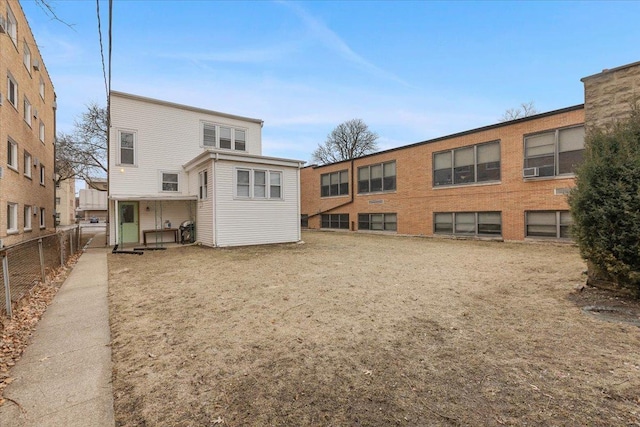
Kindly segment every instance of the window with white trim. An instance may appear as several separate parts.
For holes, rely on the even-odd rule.
[[[500,181],[500,141],[493,142],[473,145],[436,153],[433,154],[433,186],[458,185],[470,184],[482,182]]]
[[[40,77],[39,82],[39,93],[42,99],[44,100],[45,98],[45,85],[44,81],[42,77]]]
[[[44,186],[45,184],[45,167],[41,162],[40,167],[40,185]]]
[[[23,46],[23,62],[29,73],[30,75],[31,73],[31,54],[30,50],[26,41],[24,41]]]
[[[199,199],[202,200],[206,200],[208,197],[208,170],[204,170],[199,172]]]
[[[24,175],[29,178],[33,177],[32,176],[32,172],[33,162],[32,157],[29,152],[28,153],[25,149],[24,154]]]
[[[394,161],[371,165],[358,168],[358,194],[367,193],[393,191],[396,191],[396,162]]]
[[[41,120],[40,119],[39,126],[39,137],[40,141],[44,143],[45,139],[45,125],[43,121]]]
[[[524,167],[523,176],[531,178],[540,177],[551,177],[561,175],[573,174],[574,168],[582,162],[584,151],[585,126],[577,126],[568,128],[557,129],[524,137]]]
[[[32,107],[30,102],[26,96],[24,96],[23,101],[24,108],[23,109],[23,117],[26,123],[30,126],[31,126],[32,122]]]
[[[434,233],[439,234],[477,236],[501,236],[501,212],[446,212],[444,213],[434,213]]]
[[[32,206],[25,205],[24,208],[24,220],[23,218],[24,224],[24,229],[27,230],[31,230],[32,228]]]
[[[345,195],[349,195],[349,183],[348,170],[344,170],[342,171],[334,172],[321,175],[321,197],[328,197]]]
[[[8,167],[17,171],[19,166],[18,165],[18,147],[17,143],[8,138],[7,145],[7,163]]]
[[[39,211],[40,215],[39,220],[39,225],[41,229],[46,227],[46,223],[45,210],[43,207],[40,207]]]
[[[236,169],[236,197],[250,199],[282,199],[282,171],[246,169]]]
[[[131,131],[122,131],[122,130],[118,132],[118,140],[119,148],[118,152],[119,156],[118,163],[121,165],[136,165],[136,133]]]
[[[397,231],[397,213],[372,213],[370,214],[358,214],[358,229],[361,230],[386,231]]]
[[[246,151],[246,130],[207,122],[202,122],[202,146],[208,148],[232,149],[238,151]]]
[[[179,192],[179,172],[161,172],[161,187],[163,192]]]
[[[569,211],[525,211],[526,237],[542,238],[571,239],[570,231],[573,221]]]
[[[7,205],[7,233],[14,233],[18,231],[18,207],[17,203],[13,203],[9,202]]]
[[[14,45],[17,47],[17,21],[13,13],[9,7],[7,5],[7,33],[10,37]]]
[[[7,98],[10,103],[17,109],[18,93],[18,85],[15,79],[9,74],[7,76]]]

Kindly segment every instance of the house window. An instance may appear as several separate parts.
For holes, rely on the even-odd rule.
[[[30,75],[31,73],[31,54],[30,50],[26,41],[24,41],[23,48],[23,62],[29,73]]]
[[[33,166],[32,156],[25,150],[24,153],[24,175],[29,178],[33,177],[32,176],[32,172],[31,170]]]
[[[486,143],[449,150],[433,154],[433,186],[454,185],[461,185],[481,182],[500,181],[500,141]]]
[[[40,77],[39,82],[39,93],[42,99],[44,100],[45,98],[45,85],[44,81],[42,77]]]
[[[585,133],[584,126],[578,126],[569,128],[559,129],[524,137],[524,167],[523,176],[532,178],[537,177],[550,177],[561,175],[572,174],[575,166],[582,162],[584,150],[584,141]]]
[[[234,141],[235,145],[235,150],[241,151],[245,151],[246,149],[246,132],[243,130],[237,130],[236,128],[235,133],[235,137]]]
[[[27,230],[31,230],[32,228],[32,207],[30,206],[24,206],[24,229]]]
[[[326,197],[344,195],[349,195],[349,189],[348,170],[340,171],[321,175],[321,197]]]
[[[434,213],[434,234],[441,234],[475,236],[501,236],[501,212],[463,212],[455,213],[449,212],[447,213]]]
[[[345,229],[349,230],[349,214],[322,214],[321,217],[321,228]]]
[[[10,37],[14,45],[17,47],[17,21],[14,15],[9,7],[7,7],[7,33]]]
[[[236,176],[236,197],[240,198],[261,199],[282,199],[282,172],[275,171],[244,169],[237,169]]]
[[[60,197],[56,197],[55,200],[56,205],[60,205],[61,203],[61,199]]]
[[[175,172],[161,172],[161,177],[162,183],[161,187],[163,192],[178,192],[179,188],[179,174]]]
[[[366,193],[390,191],[396,190],[396,164],[395,160],[390,162],[377,164],[358,168],[358,194]]]
[[[394,213],[378,213],[374,214],[358,214],[358,230],[364,230],[389,231],[397,231],[397,215]]]
[[[39,124],[39,137],[40,141],[44,143],[45,139],[45,125],[43,121],[40,121]]]
[[[30,126],[31,126],[32,107],[31,104],[26,96],[25,96],[23,102],[24,106],[23,117],[26,123]]]
[[[216,125],[215,123],[202,122],[202,146],[205,147],[227,149],[232,149],[238,151],[246,151],[246,130],[242,129],[237,129],[227,126]]]
[[[309,215],[307,214],[301,214],[301,220],[300,224],[302,228],[308,228],[308,221]]]
[[[119,143],[120,165],[135,165],[136,156],[135,155],[135,133],[128,131],[119,131]]]
[[[529,211],[525,213],[526,227],[526,237],[548,238],[567,239],[571,238],[570,230],[572,223],[572,218],[569,211]]]
[[[40,215],[39,220],[39,224],[40,228],[45,228],[46,226],[46,220],[45,213],[45,209],[41,207],[39,210]]]
[[[8,85],[7,88],[7,98],[10,103],[15,107],[17,108],[18,94],[18,85],[14,78],[10,75],[8,75],[7,78]]]
[[[41,164],[40,165],[40,185],[45,185],[45,166]]]
[[[204,200],[208,198],[208,171],[206,170],[202,170],[204,171],[199,172],[199,198],[200,200]]]
[[[8,167],[17,171],[18,169],[18,146],[15,142],[8,138],[7,149],[7,163]]]
[[[18,205],[15,203],[7,203],[7,233],[14,233],[18,231],[18,226],[17,215]]]

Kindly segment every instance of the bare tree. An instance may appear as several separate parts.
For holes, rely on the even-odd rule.
[[[378,136],[375,132],[370,131],[364,121],[360,119],[353,119],[340,124],[328,135],[326,140],[323,144],[319,144],[317,148],[312,154],[312,160],[321,164],[326,164],[355,158],[378,151],[378,146],[377,142]]]
[[[56,164],[57,182],[71,178],[80,178],[90,183],[93,178],[107,176],[107,109],[94,103],[87,105],[87,110],[74,122],[74,131],[70,133],[59,133],[56,142]]]
[[[500,119],[500,122],[504,122],[534,115],[538,113],[538,110],[536,109],[533,100],[527,103],[523,103],[519,106],[515,108],[510,108],[505,111]]]

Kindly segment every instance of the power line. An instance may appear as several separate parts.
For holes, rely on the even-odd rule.
[[[98,27],[98,32],[99,38],[102,67],[104,81],[106,96],[108,99],[109,95],[109,85],[107,79],[107,75],[106,71],[104,54],[102,36],[101,25],[100,8],[99,4],[101,0],[96,0],[97,17]],[[111,25],[109,25],[109,34],[111,29]],[[111,46],[109,46],[109,55],[111,50]],[[110,5],[111,7],[111,0]]]

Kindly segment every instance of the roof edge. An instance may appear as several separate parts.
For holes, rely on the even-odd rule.
[[[609,69],[604,69],[599,73],[598,73],[584,77],[580,79],[582,82],[607,74],[622,70],[623,69],[630,68],[636,66],[640,66],[640,61],[624,65]]]
[[[558,114],[584,109],[584,104],[578,104],[573,106],[563,108],[508,121],[485,126],[436,138],[389,149],[369,154],[355,158],[354,160],[406,149],[428,144],[442,141],[453,138],[464,136],[475,133],[481,132],[528,121],[542,118]],[[313,164],[303,167],[303,169],[311,167],[314,168],[319,168],[352,161],[350,160],[344,160],[322,165],[315,165]]]
[[[261,125],[265,124],[263,120],[259,119],[236,115],[192,106],[157,99],[133,94],[112,90],[110,92],[110,96],[115,96],[123,98],[155,104],[179,109],[192,111],[207,114],[212,114],[227,118],[253,122]]]

